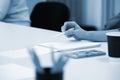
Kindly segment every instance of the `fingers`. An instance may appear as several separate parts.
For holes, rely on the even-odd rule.
[[[81,40],[83,38],[81,38],[84,34],[85,31],[81,31],[80,29],[78,30],[70,29],[64,33],[66,34],[65,35],[69,38],[73,37],[74,38],[77,40]]]
[[[61,31],[64,32],[72,28],[76,29],[75,30],[80,28],[80,27],[76,22],[72,21],[67,21],[69,22],[65,22],[63,26],[61,27]]]
[[[65,22],[63,26],[61,27],[62,33],[63,31],[68,38],[73,37],[77,40],[80,40],[81,39],[81,35],[84,36],[82,34],[86,31],[82,29],[76,22],[72,21],[67,21],[69,22]]]
[[[68,30],[65,32],[65,34],[68,38],[73,37],[74,33],[74,29],[73,28]]]

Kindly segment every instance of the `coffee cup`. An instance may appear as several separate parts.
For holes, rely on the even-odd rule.
[[[108,45],[108,55],[113,58],[120,58],[120,32],[110,32],[106,33],[107,37]]]

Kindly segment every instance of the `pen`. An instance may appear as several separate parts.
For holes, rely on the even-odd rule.
[[[54,46],[48,46],[40,44],[37,45],[39,46],[51,49],[51,47],[53,52],[55,50],[58,49],[53,47]]]
[[[35,66],[37,71],[42,73],[43,72],[43,68],[41,66],[38,56],[36,54],[35,50],[32,48],[28,48],[28,51],[30,55]]]
[[[52,37],[55,38],[61,36],[65,34],[65,32],[62,32],[58,34]]]
[[[66,31],[64,32],[62,32],[52,37],[54,37],[54,38],[64,35]],[[74,28],[69,28],[71,29],[67,29],[70,30],[74,30]]]

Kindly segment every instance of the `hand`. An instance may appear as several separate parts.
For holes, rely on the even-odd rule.
[[[80,29],[80,27],[76,22],[72,21],[67,21],[69,22],[65,22],[63,26],[61,28],[62,32],[64,32],[72,28],[75,30]]]
[[[65,22],[61,29],[63,33],[64,31],[65,33],[65,34],[69,39],[69,37],[73,37],[77,40],[85,39],[84,38],[85,34],[86,36],[87,31],[83,30],[76,22],[72,21],[70,22]]]

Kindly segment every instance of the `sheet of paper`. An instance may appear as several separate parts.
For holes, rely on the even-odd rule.
[[[20,58],[29,57],[28,52],[26,48],[23,49],[15,50],[6,51],[2,52],[0,52],[0,56],[3,56],[11,58]]]
[[[29,58],[30,57],[30,53],[29,55],[27,48],[23,48],[25,49],[14,50],[8,51],[0,52],[0,56],[2,56],[15,59],[18,58],[16,59],[21,58]],[[37,46],[33,46],[35,50],[37,55],[44,55],[49,53],[50,51],[50,49],[43,47]]]
[[[64,42],[51,42],[40,44],[39,45],[43,47],[49,48],[53,48],[57,50],[58,51],[71,50],[85,49],[97,47],[101,46],[100,45],[100,43],[92,42],[84,42],[78,41],[70,42],[72,41],[68,41]]]
[[[38,45],[33,46],[35,50],[37,55],[39,56],[40,55],[45,55],[50,53],[51,52],[51,48],[53,48],[57,51],[59,51],[64,50],[62,51],[67,50],[76,50],[85,49],[92,48],[100,46],[100,43],[94,42],[89,42],[75,41],[67,41],[63,42],[49,42],[41,44],[36,44]],[[30,53],[29,55],[27,48],[22,48],[24,49],[14,50],[8,51],[0,52],[0,56],[2,56],[15,59],[15,58],[19,59],[17,58],[29,58],[30,57]]]
[[[31,69],[21,66],[14,64],[7,64],[5,65],[0,65],[0,80],[17,80],[31,77],[35,77],[35,73],[33,69]]]

